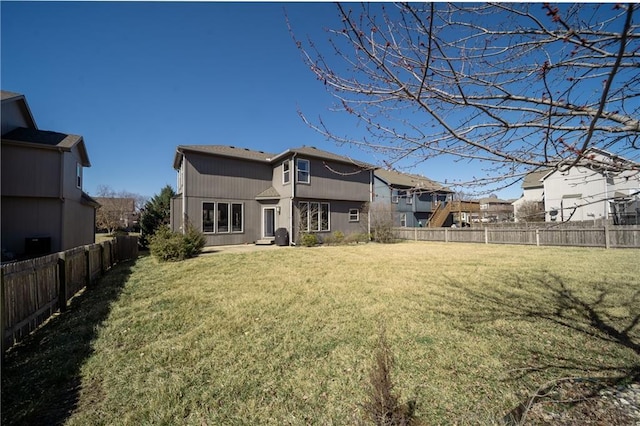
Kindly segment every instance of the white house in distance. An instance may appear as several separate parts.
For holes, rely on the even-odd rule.
[[[600,149],[591,148],[587,153],[593,158],[593,163],[602,165],[592,167],[576,166],[567,171],[550,170],[533,172],[523,181],[523,196],[514,203],[515,210],[525,201],[540,201],[544,202],[545,222],[584,221],[603,219],[610,219],[616,224],[637,224],[640,213],[640,165]],[[610,167],[616,163],[626,163],[625,172],[614,171],[617,167]]]

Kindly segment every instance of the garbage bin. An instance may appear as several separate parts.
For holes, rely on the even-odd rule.
[[[285,246],[289,245],[289,236],[288,232],[286,228],[278,228],[275,233],[275,244],[278,246]]]

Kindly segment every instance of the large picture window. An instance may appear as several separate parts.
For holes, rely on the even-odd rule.
[[[243,205],[238,203],[234,203],[231,205],[232,211],[231,215],[232,219],[232,232],[243,232]]]
[[[309,202],[299,202],[300,224],[300,229],[304,232],[321,232],[330,230],[330,207],[329,203]]]
[[[202,205],[202,216],[203,214],[202,229],[202,233],[230,233],[228,232],[240,233],[244,231],[244,212],[242,203],[214,202],[204,202]]]
[[[309,160],[301,159],[296,159],[297,171],[297,181],[300,183],[310,183],[310,164]]]
[[[214,219],[215,203],[203,203],[203,228],[202,226],[203,233],[212,233],[215,231],[214,224]]]
[[[229,203],[218,203],[217,213],[218,211],[217,220],[217,233],[225,233],[229,232]]]

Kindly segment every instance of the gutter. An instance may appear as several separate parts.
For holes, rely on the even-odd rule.
[[[297,153],[294,152],[291,160],[293,168],[289,167],[292,173],[291,180],[291,188],[290,211],[289,217],[290,227],[290,245],[295,245],[295,242],[293,240],[294,222],[293,218],[294,214],[294,209],[295,187],[297,178],[296,165],[295,160]]]
[[[187,215],[186,210],[186,184],[187,180],[186,175],[187,175],[186,168],[186,161],[185,154],[186,153],[182,152],[182,158],[180,170],[177,172],[182,173],[181,179],[182,181],[182,193],[181,198],[182,208],[181,223],[182,233],[185,234],[186,232],[186,219]]]

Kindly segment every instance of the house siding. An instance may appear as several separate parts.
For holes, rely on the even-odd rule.
[[[16,255],[25,253],[25,238],[46,237],[51,238],[51,248],[53,252],[63,250],[61,230],[62,216],[62,211],[59,200],[50,198],[8,197],[2,197],[1,221],[2,243],[2,248]]]
[[[273,170],[269,164],[249,161],[239,159],[211,156],[188,152],[185,156],[187,160],[185,174],[187,196],[205,197],[234,197],[238,199],[254,199],[257,195],[271,186]]]
[[[20,196],[27,195],[31,197],[53,197],[57,198],[61,196],[60,185],[61,161],[61,153],[52,149],[46,149],[3,143],[1,151],[1,162],[2,166],[1,175],[2,196]]]
[[[306,159],[310,161],[310,184],[296,183],[296,198],[301,199],[311,198],[316,199],[351,200],[365,202],[369,201],[370,183],[370,171],[361,169],[355,165],[343,164],[326,160],[319,160],[299,155],[297,158]]]
[[[322,242],[323,237],[330,235],[334,232],[339,231],[346,235],[368,232],[368,220],[365,210],[366,204],[359,201],[346,201],[332,200],[310,199],[299,199],[294,204],[294,218],[293,222],[294,226],[292,234],[292,240],[297,242],[306,231],[301,231],[300,226],[300,203],[305,202],[329,203],[330,212],[329,221],[330,227],[328,231],[313,231]],[[359,222],[349,222],[349,209],[359,209]]]

